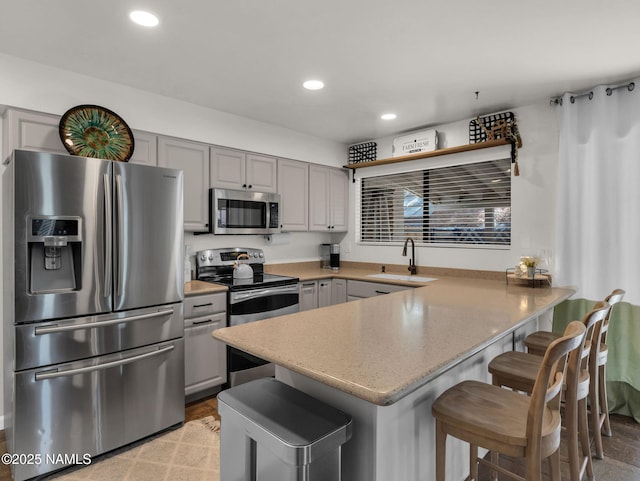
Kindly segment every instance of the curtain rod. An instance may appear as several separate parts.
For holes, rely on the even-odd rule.
[[[613,87],[608,87],[605,91],[607,96],[611,96],[614,91],[622,88],[626,88],[630,92],[634,90],[635,86],[634,81],[629,83],[620,85]],[[594,93],[591,89],[590,91],[570,96],[570,102],[573,104],[577,98],[587,96],[592,101]],[[563,105],[563,101],[562,97],[550,98],[550,105]]]

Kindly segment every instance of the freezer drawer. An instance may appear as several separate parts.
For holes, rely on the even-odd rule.
[[[22,428],[12,431],[14,439],[7,439],[9,452],[16,454],[39,453],[42,457],[40,465],[14,465],[14,480],[19,481],[54,470],[63,468],[65,464],[46,462],[51,455],[76,455],[81,461],[86,454],[93,456],[112,450],[184,421],[184,340],[177,340],[81,361],[15,373],[15,395],[13,424]]]
[[[130,349],[182,337],[184,328],[183,313],[183,304],[176,304],[94,316],[90,316],[47,322],[17,325],[15,330],[16,360],[15,370],[18,371],[113,353],[122,350]]]

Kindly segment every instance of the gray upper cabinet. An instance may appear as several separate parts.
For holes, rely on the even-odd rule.
[[[346,232],[348,228],[348,174],[345,170],[330,168],[330,195],[329,202],[331,213],[331,223],[333,231]]]
[[[158,165],[182,170],[184,174],[184,225],[185,231],[206,231],[208,227],[208,199],[209,177],[209,145],[167,137],[158,136]]]
[[[157,166],[157,135],[148,132],[132,130],[134,141],[134,152],[129,162],[154,166]]]
[[[59,124],[61,116],[36,112],[8,109],[4,116],[3,129],[3,134],[6,144],[3,150],[3,158],[7,157],[14,149],[22,149],[42,151],[64,154],[68,154],[59,136]],[[157,165],[157,156],[156,135],[141,131],[132,131],[134,138],[134,153],[129,162],[151,165]]]
[[[309,231],[316,231],[346,232],[348,226],[348,174],[342,170],[318,165],[309,165]]]
[[[281,226],[284,231],[309,231],[308,214],[309,197],[308,191],[309,163],[286,159],[278,159],[277,170],[277,176],[278,192],[281,197]]]
[[[9,109],[5,112],[3,124],[3,136],[4,140],[3,155],[3,160],[7,158],[14,149],[23,149],[43,151],[66,154],[68,153],[61,140],[59,134],[59,126],[60,116],[49,114]]]
[[[211,176],[210,187],[240,190],[252,190],[258,192],[277,192],[277,160],[273,157],[220,147],[211,147]]]

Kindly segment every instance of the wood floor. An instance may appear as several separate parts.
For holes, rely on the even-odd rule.
[[[640,481],[640,425],[630,418],[624,416],[612,415],[611,420],[612,429],[614,434],[611,438],[603,437],[605,460],[594,460],[595,481]],[[185,407],[185,422],[212,415],[220,420],[217,410],[217,399],[212,397],[189,404]],[[0,481],[11,481],[11,475],[8,467],[0,464]],[[5,454],[6,450],[4,433],[0,431],[0,451]],[[520,464],[516,461],[505,460],[505,466],[509,465],[510,469],[518,470]],[[482,470],[479,481],[489,481],[489,473]],[[563,480],[568,480],[568,474],[563,471]],[[500,475],[499,481],[509,479]]]

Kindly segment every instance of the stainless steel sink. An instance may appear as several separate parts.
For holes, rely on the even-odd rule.
[[[438,279],[434,278],[424,277],[412,275],[402,275],[394,274],[380,273],[378,274],[374,274],[368,275],[368,277],[384,279],[395,280],[407,281],[412,282],[428,282],[433,281]]]

